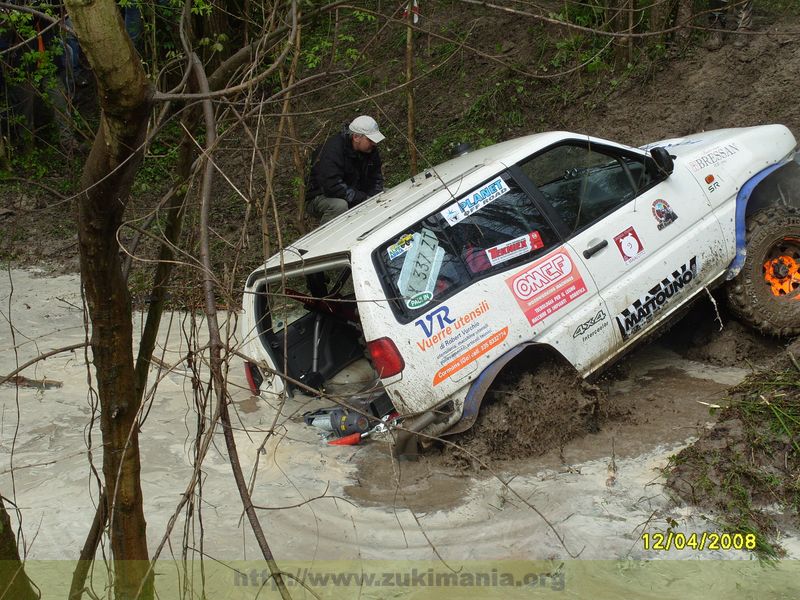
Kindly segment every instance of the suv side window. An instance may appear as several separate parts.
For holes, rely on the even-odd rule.
[[[569,143],[551,148],[521,163],[519,167],[541,192],[563,221],[569,235],[594,222],[628,202],[655,183],[642,158],[587,144]]]
[[[437,212],[425,218],[400,236],[381,245],[374,256],[385,275],[384,280],[387,296],[398,314],[409,318],[468,286],[474,281],[531,260],[546,252],[559,242],[557,234],[531,199],[506,172],[481,185]]]

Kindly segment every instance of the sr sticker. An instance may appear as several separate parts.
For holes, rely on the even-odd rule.
[[[413,241],[413,234],[409,233],[400,237],[397,242],[389,246],[387,249],[388,256],[390,261],[404,254],[411,248]]]

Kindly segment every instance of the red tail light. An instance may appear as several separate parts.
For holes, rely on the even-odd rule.
[[[372,358],[373,366],[381,378],[386,378],[394,376],[403,371],[405,365],[404,360],[393,341],[389,337],[384,337],[367,343],[367,348]]]
[[[263,378],[257,366],[250,362],[245,362],[245,372],[247,380],[251,393],[256,396],[259,395],[261,383],[263,382]]]

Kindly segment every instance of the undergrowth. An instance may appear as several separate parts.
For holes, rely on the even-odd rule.
[[[777,534],[782,524],[779,518],[788,518],[794,526],[800,525],[800,385],[800,364],[790,351],[784,364],[752,375],[742,383],[729,391],[727,406],[720,410],[717,423],[696,442],[673,457],[668,470],[668,485],[685,502],[713,510],[717,516],[716,524],[720,529],[733,533],[755,533],[757,542],[754,552],[760,559],[775,559],[783,554]]]

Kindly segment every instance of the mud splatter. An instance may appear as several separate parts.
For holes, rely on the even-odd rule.
[[[459,446],[446,445],[442,450],[444,463],[455,469],[480,470],[482,461],[504,460],[538,456],[550,449],[560,447],[575,437],[598,430],[602,422],[617,411],[608,403],[608,397],[601,388],[584,382],[570,369],[560,364],[545,363],[533,372],[511,373],[492,390],[483,405],[477,422],[469,431],[449,439]]]

